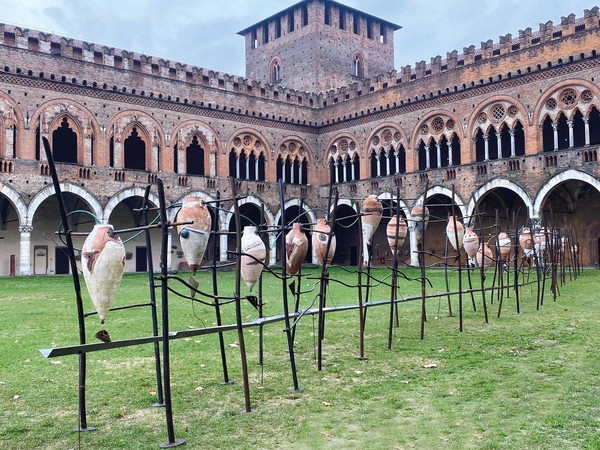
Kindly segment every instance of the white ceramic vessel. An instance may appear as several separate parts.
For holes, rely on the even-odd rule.
[[[118,235],[114,234],[112,224],[96,224],[82,246],[82,270],[88,291],[101,323],[103,324],[113,303],[123,275],[125,262],[125,249],[123,243]]]

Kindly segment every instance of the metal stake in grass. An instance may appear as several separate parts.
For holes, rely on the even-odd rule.
[[[58,204],[66,242],[76,299],[76,305],[78,317],[79,333],[80,344],[86,344],[86,337],[84,317],[85,317],[81,292],[81,287],[78,275],[78,270],[75,257],[73,244],[68,222],[66,210],[59,181],[54,162],[53,156],[49,142],[46,137],[42,137],[43,143],[54,188]],[[86,404],[86,353],[79,353],[79,382],[78,397],[79,425],[74,431],[94,431],[95,427],[88,427],[87,423]]]
[[[238,342],[240,350],[244,391],[245,407],[245,412],[252,412],[250,398],[248,371],[246,354],[241,309],[241,292],[240,288],[241,284],[241,221],[239,207],[239,202],[237,198],[236,182],[235,178],[230,177],[230,183],[233,200],[234,212],[234,216],[236,227],[236,268],[235,291],[235,302],[236,324],[238,335]]]

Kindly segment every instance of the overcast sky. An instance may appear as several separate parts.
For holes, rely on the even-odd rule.
[[[89,42],[101,44],[238,75],[245,75],[244,54],[244,39],[237,32],[298,2],[299,0],[33,0],[0,0],[0,23],[7,23],[49,32]],[[582,18],[584,9],[590,9],[597,4],[586,1],[575,0],[339,0],[339,2],[402,26],[395,34],[395,69],[423,60],[430,63],[430,58],[439,55],[446,58],[446,53],[473,45],[479,48],[482,41],[490,39],[497,43],[499,35],[511,34],[518,37],[518,31],[530,27],[537,32],[540,23],[551,21],[558,25],[561,18],[572,13]]]

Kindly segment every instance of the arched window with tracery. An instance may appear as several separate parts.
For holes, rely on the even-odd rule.
[[[394,127],[387,126],[379,129],[371,136],[368,143],[369,155],[370,173],[372,178],[390,176],[406,172],[406,158],[405,149],[402,140],[402,134]]]
[[[331,183],[341,183],[345,182],[356,181],[360,179],[360,160],[356,143],[352,138],[346,137],[341,137],[334,140],[329,149],[330,179]],[[333,164],[334,169],[331,168]]]
[[[419,127],[419,138],[417,148],[418,164],[419,170],[437,169],[456,165],[460,163],[460,138],[456,130],[459,128],[456,124],[455,119],[451,117],[449,113],[441,113],[423,120]]]
[[[78,137],[76,132],[72,129],[67,117],[66,116],[62,118],[59,126],[52,132],[52,145],[53,157],[56,162],[69,163],[77,164],[77,155]]]
[[[140,136],[136,127],[132,127],[130,134],[124,141],[124,169],[142,170],[146,170],[146,143]]]
[[[509,99],[494,102],[484,106],[476,114],[475,128],[472,132],[474,137],[475,147],[476,162],[516,157],[525,153],[525,141],[523,121],[527,119],[527,114]]]
[[[308,153],[304,146],[300,141],[293,139],[289,139],[279,145],[277,161],[277,180],[281,179],[283,183],[300,185],[304,185],[308,184]]]
[[[203,148],[200,144],[198,136],[194,135],[190,143],[186,149],[186,173],[189,175],[194,175],[205,176],[205,171],[204,162],[205,152]]]
[[[266,159],[264,153],[264,144],[258,137],[250,133],[244,133],[233,138],[229,159],[229,175],[239,180],[258,181],[264,181],[266,172]]]
[[[597,106],[598,101],[594,93],[585,86],[574,85],[558,89],[550,94],[543,103],[540,111],[542,135],[542,148],[544,152],[584,147],[600,142],[600,123]]]

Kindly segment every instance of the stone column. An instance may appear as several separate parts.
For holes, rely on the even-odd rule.
[[[391,175],[390,170],[390,158],[391,156],[388,152],[386,155],[386,176],[389,175]]]
[[[438,168],[442,167],[441,160],[441,145],[438,143],[436,143],[436,150],[437,164],[437,168]]]
[[[23,276],[31,275],[31,235],[33,228],[31,225],[26,225],[19,227],[20,237],[20,253],[19,274]]]
[[[426,158],[426,169],[430,169],[430,148],[429,146],[425,146]]]
[[[448,141],[448,166],[453,166],[453,160],[452,145],[452,141]]]
[[[501,133],[497,133],[496,135],[497,141],[497,146],[498,158],[496,159],[502,159],[502,137]]]
[[[554,150],[558,150],[558,124],[554,123],[552,123],[553,134],[554,142]]]
[[[516,130],[513,129],[509,130],[510,137],[511,151],[511,157],[515,157],[516,156],[515,139],[515,131]]]
[[[490,135],[486,134],[484,136],[483,134],[484,144],[484,161],[489,161],[489,136]]]
[[[569,131],[569,148],[573,148],[574,146],[574,121],[572,120],[567,120],[567,123]]]

